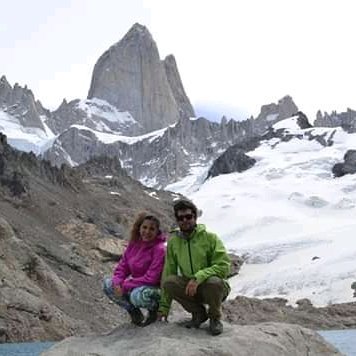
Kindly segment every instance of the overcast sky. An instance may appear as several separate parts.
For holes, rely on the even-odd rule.
[[[89,89],[93,67],[100,55],[113,44],[119,41],[136,21],[148,28],[156,42],[162,59],[169,54],[175,55],[185,89],[198,114],[204,113],[212,119],[219,119],[223,114],[240,119],[252,115],[257,116],[262,105],[277,101],[286,94],[291,95],[299,108],[314,120],[317,109],[344,111],[349,107],[356,110],[356,81],[355,14],[356,6],[352,0],[221,0],[217,1],[203,0],[45,0],[0,0],[0,75],[5,75],[12,86],[17,82],[23,86],[27,84],[44,106],[51,109],[57,108],[63,99],[85,98]]]

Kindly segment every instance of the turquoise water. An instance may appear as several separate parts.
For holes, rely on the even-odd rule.
[[[323,336],[328,342],[332,344],[337,348],[345,355],[350,356],[356,356],[356,330],[332,330],[330,331],[319,331],[319,334]],[[22,343],[4,344],[0,344],[0,356],[39,356],[41,352],[51,347],[55,342],[33,342],[31,343]]]
[[[39,356],[41,352],[51,347],[54,343],[55,342],[31,342],[29,343],[18,343],[0,344],[0,356]]]
[[[323,336],[328,342],[332,344],[341,352],[345,355],[350,356],[356,356],[356,329],[350,330],[335,330],[323,331],[319,331],[319,334]]]

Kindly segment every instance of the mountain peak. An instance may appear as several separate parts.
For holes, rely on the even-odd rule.
[[[126,36],[132,35],[133,34],[137,34],[135,33],[145,36],[151,36],[150,32],[149,31],[145,26],[138,23],[135,23],[130,29],[127,33]]]
[[[184,90],[173,55],[168,62],[161,62],[157,46],[148,29],[143,25],[135,23],[121,40],[109,48],[99,59],[95,65],[88,95],[88,99],[98,98],[106,101],[121,111],[128,111],[139,124],[136,134],[142,134],[166,127],[176,122],[183,116],[188,117],[194,116],[194,111]]]
[[[112,46],[114,47],[121,46],[119,47],[126,46],[128,42],[129,43],[133,43],[136,45],[140,45],[145,44],[149,45],[154,44],[155,48],[157,46],[156,45],[152,36],[148,29],[144,26],[138,23],[135,23],[129,30],[121,40],[114,45]]]
[[[5,75],[2,75],[0,79],[0,84],[5,84],[9,85],[9,84]]]

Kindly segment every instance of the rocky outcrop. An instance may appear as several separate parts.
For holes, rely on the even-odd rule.
[[[89,177],[100,176],[110,176],[108,177],[117,176],[123,176],[127,177],[127,173],[121,166],[120,160],[116,157],[101,156],[97,156],[91,158],[83,164],[74,169],[78,171],[85,176],[91,176]]]
[[[229,322],[244,325],[258,324],[262,322],[286,322],[301,325],[307,328],[316,329],[343,329],[356,327],[356,302],[331,305],[324,307],[315,308],[308,299],[302,299],[296,302],[297,308],[287,304],[288,300],[281,298],[267,298],[263,299],[253,298],[249,298],[242,296],[238,296],[234,299],[226,301],[223,305],[223,309],[225,317]]]
[[[311,125],[307,117],[303,112],[299,111],[297,113],[297,122],[298,126],[302,129],[306,129],[314,127]]]
[[[257,118],[258,121],[268,123],[268,126],[270,126],[277,122],[287,118],[295,115],[299,111],[298,108],[291,97],[288,95],[279,100],[277,104],[273,103],[262,106],[260,113]]]
[[[72,335],[73,331],[80,329],[88,330],[85,325],[65,314],[56,306],[52,304],[46,295],[56,294],[66,301],[71,299],[70,289],[67,283],[60,279],[50,266],[23,241],[17,238],[12,228],[5,219],[0,218],[0,247],[1,251],[0,268],[0,298],[1,302],[0,317],[4,322],[5,336],[5,341],[38,339],[49,332],[53,338],[57,339],[61,336]],[[24,327],[18,327],[22,323]],[[20,255],[17,251],[21,251]]]
[[[43,353],[44,356],[67,356],[77,354],[92,354],[106,356],[121,354],[162,356],[183,354],[187,356],[206,355],[229,355],[233,356],[246,355],[266,356],[285,355],[297,356],[306,355],[312,356],[321,355],[342,355],[315,332],[298,326],[268,323],[255,326],[233,326],[225,323],[225,330],[223,334],[214,338],[206,334],[205,330],[187,329],[176,324],[156,323],[144,328],[140,328],[127,325],[120,326],[107,335],[78,338],[70,338],[54,346],[49,350]]]
[[[136,23],[124,37],[121,41],[109,48],[99,59],[94,68],[88,99],[98,98],[106,101],[120,110],[129,112],[137,122],[142,126],[136,130],[136,134],[145,133],[165,127],[178,121],[180,117],[186,118],[195,115],[185,93],[174,61],[169,59],[165,63],[160,60],[157,46],[147,28]]]
[[[344,158],[344,162],[342,163],[337,163],[333,166],[332,171],[335,177],[340,177],[345,175],[346,174],[355,174],[356,172],[356,150],[349,150],[345,153]]]
[[[48,161],[42,161],[37,159],[34,154],[22,152],[12,149],[7,142],[6,136],[0,133],[0,185],[13,196],[29,196],[31,189],[30,176],[34,175],[55,184],[61,185],[71,189],[77,191],[82,187],[82,183],[79,177],[74,170],[70,170],[66,165],[59,168],[51,165]]]
[[[94,99],[81,100],[77,99],[68,103],[65,99],[58,108],[58,109],[51,113],[46,120],[46,124],[55,134],[59,134],[70,128],[73,125],[81,125],[100,132],[113,133],[125,135],[131,135],[138,130],[140,126],[128,112],[121,111],[104,100]]]
[[[354,292],[353,293],[353,297],[356,297],[356,281],[352,283],[351,288]]]
[[[240,270],[240,269],[245,261],[245,257],[243,256],[238,256],[234,254],[230,253],[229,255],[231,263],[230,273],[228,277],[229,278],[234,276],[238,274]]]
[[[333,111],[329,114],[325,112],[324,115],[319,111],[318,111],[316,119],[314,122],[314,127],[342,127],[346,132],[351,133],[356,132],[356,111],[348,108],[346,112],[338,113],[335,111]]]
[[[16,83],[13,88],[8,82],[5,76],[0,77],[0,109],[15,118],[24,128],[36,128],[45,131],[41,118],[49,114],[48,110],[44,109],[40,102],[35,100],[33,93],[26,86],[23,88]]]
[[[241,149],[237,149],[235,145],[229,148],[219,157],[214,162],[208,173],[207,178],[217,176],[223,174],[227,174],[235,172],[239,172],[240,173],[252,167],[256,163],[255,159],[250,157],[244,153]]]

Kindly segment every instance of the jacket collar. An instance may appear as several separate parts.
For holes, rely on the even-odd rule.
[[[175,234],[180,238],[184,240],[191,240],[195,235],[197,233],[205,230],[205,225],[203,224],[197,224],[192,232],[188,235],[184,234],[181,230],[178,229],[174,230]]]

